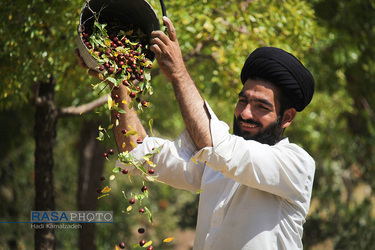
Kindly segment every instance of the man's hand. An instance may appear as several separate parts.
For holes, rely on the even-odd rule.
[[[78,48],[77,47],[74,51],[75,55],[77,58],[77,62],[80,67],[86,69],[88,69],[88,73],[89,75],[97,78],[100,79],[99,75],[100,73],[94,70],[89,69],[87,65],[84,62],[81,56],[80,55]]]
[[[158,30],[151,33],[151,37],[150,41],[151,45],[150,50],[154,52],[159,66],[162,71],[173,84],[176,81],[181,78],[186,77],[189,75],[185,66],[182,55],[181,50],[177,38],[174,26],[169,18],[163,17],[164,24],[166,25],[169,32],[169,37],[162,31]]]
[[[187,129],[194,143],[198,149],[208,146],[212,146],[212,142],[210,128],[210,118],[203,99],[200,94],[193,80],[190,76],[185,66],[179,44],[177,38],[174,26],[169,18],[163,17],[164,24],[167,26],[169,33],[169,37],[161,31],[153,31],[151,34],[151,45],[150,49],[155,53],[159,66],[162,71],[172,83],[178,104]]]

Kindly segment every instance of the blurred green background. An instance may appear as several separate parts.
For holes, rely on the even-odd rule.
[[[219,118],[231,125],[237,96],[241,86],[239,75],[244,61],[255,48],[262,46],[274,46],[292,52],[312,71],[316,81],[316,92],[311,104],[297,116],[287,133],[291,140],[306,149],[316,160],[316,173],[311,207],[305,226],[303,241],[305,249],[375,249],[375,237],[374,180],[375,176],[375,47],[375,0],[346,0],[224,1],[173,0],[165,2],[168,16],[173,21],[187,66],[198,87]],[[14,1],[6,0],[0,2],[0,42],[3,48],[0,52],[0,127],[0,222],[29,221],[31,210],[75,211],[80,210],[109,210],[114,212],[115,224],[97,224],[94,228],[74,230],[56,229],[47,245],[55,245],[55,249],[115,249],[115,245],[122,241],[126,242],[130,250],[142,238],[136,231],[140,225],[147,228],[146,238],[153,241],[156,249],[190,249],[194,232],[198,195],[156,183],[148,183],[150,194],[148,205],[153,212],[154,225],[150,225],[138,214],[127,215],[122,212],[128,205],[121,192],[137,192],[142,180],[117,175],[113,181],[109,180],[116,158],[105,161],[101,153],[115,147],[113,136],[103,142],[95,141],[99,125],[109,126],[109,112],[104,105],[84,114],[67,116],[60,112],[66,107],[76,107],[98,99],[90,84],[99,82],[90,77],[78,66],[74,54],[79,16],[85,1],[69,0],[27,0]],[[153,94],[149,99],[151,105],[140,116],[147,129],[152,118],[154,135],[172,139],[177,137],[184,127],[170,84],[160,72],[155,61],[152,73]],[[0,223],[0,249],[34,249],[34,230],[27,224]],[[112,188],[109,196],[97,200],[96,188],[107,185]],[[159,0],[150,2],[160,18],[161,12]],[[160,242],[166,237],[175,237],[173,241],[166,243]],[[103,183],[98,180],[101,175],[107,177]],[[36,188],[35,183],[45,183]]]

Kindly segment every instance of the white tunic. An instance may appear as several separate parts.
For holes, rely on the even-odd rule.
[[[151,161],[157,165],[155,175],[159,175],[158,180],[162,181],[171,186],[193,192],[201,189],[194,247],[195,250],[202,249],[236,250],[243,249],[265,250],[270,249],[303,249],[302,242],[303,226],[309,208],[315,167],[315,163],[311,156],[296,144],[289,143],[287,137],[272,147],[255,141],[247,140],[229,133],[229,127],[223,122],[219,121],[207,104],[211,117],[211,130],[213,142],[213,147],[207,147],[197,151],[191,138],[187,131],[183,132],[175,142],[153,137],[146,137],[143,143],[133,150],[132,154],[139,159],[155,147],[163,146],[159,154],[154,155]],[[139,174],[136,170],[132,170],[132,174]]]

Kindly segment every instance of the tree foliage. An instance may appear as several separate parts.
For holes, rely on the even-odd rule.
[[[316,69],[317,87],[317,94],[311,107],[311,114],[305,114],[300,121],[307,127],[299,126],[299,135],[305,134],[305,145],[310,148],[317,161],[317,169],[314,187],[313,209],[309,220],[306,225],[306,241],[311,244],[328,239],[334,245],[335,249],[372,249],[375,243],[373,233],[374,225],[373,189],[375,140],[374,125],[375,119],[373,107],[375,106],[374,85],[374,72],[375,48],[372,41],[375,34],[375,21],[373,15],[375,8],[375,1],[352,1],[315,1],[314,8],[316,13],[318,24],[325,28],[324,37],[319,42],[315,49],[319,56],[310,57],[311,65]]]

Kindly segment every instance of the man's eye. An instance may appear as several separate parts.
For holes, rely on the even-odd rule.
[[[247,100],[245,99],[239,99],[238,102],[241,103],[247,103]]]
[[[258,105],[258,109],[259,108],[263,110],[269,110],[268,107],[267,107],[263,105]]]

